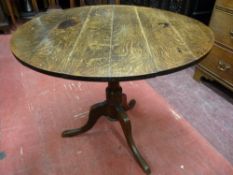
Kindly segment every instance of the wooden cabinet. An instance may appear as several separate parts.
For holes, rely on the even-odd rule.
[[[208,79],[217,81],[228,88],[233,91],[233,0],[217,0],[215,6],[213,13],[211,18],[210,25],[215,34],[215,45],[207,57],[202,60],[198,65],[195,72],[194,77],[196,80],[200,80],[201,77],[204,77]]]

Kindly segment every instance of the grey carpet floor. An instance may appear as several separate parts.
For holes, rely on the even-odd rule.
[[[233,165],[233,97],[233,93],[223,88],[219,88],[214,84],[194,81],[193,77],[194,71],[194,67],[192,67],[181,71],[167,75],[149,79],[147,80],[151,86],[165,98],[176,111],[189,121],[192,126],[202,135]]]

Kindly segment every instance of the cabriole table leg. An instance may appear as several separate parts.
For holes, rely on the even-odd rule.
[[[67,130],[62,133],[62,136],[65,137],[70,137],[78,135],[87,131],[91,129],[95,124],[100,117],[104,115],[106,110],[107,110],[107,104],[104,102],[100,103],[98,103],[92,106],[89,113],[89,117],[87,122],[84,126],[80,128]]]
[[[151,172],[151,171],[148,165],[138,150],[134,142],[132,135],[131,123],[127,115],[122,107],[118,106],[116,107],[117,113],[117,117],[120,123],[122,128],[128,144],[131,150],[132,151],[135,158],[143,170],[146,174],[150,174]]]
[[[78,135],[87,131],[93,127],[97,121],[101,116],[105,116],[112,121],[119,121],[123,130],[125,136],[128,144],[136,160],[139,164],[140,166],[146,174],[150,174],[151,171],[148,165],[138,150],[134,142],[132,135],[131,123],[126,113],[126,111],[131,109],[135,106],[136,102],[135,100],[131,100],[128,104],[126,94],[122,94],[122,89],[119,84],[119,82],[109,82],[107,87],[106,90],[106,101],[99,103],[96,104],[92,106],[89,113],[89,117],[87,122],[83,127],[75,129],[67,130],[62,133],[63,138],[64,137],[70,137]]]

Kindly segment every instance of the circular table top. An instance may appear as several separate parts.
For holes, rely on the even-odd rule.
[[[46,73],[51,73],[57,75],[61,75],[65,77],[96,81],[102,81],[142,79],[175,71],[185,67],[197,61],[208,53],[212,47],[214,40],[214,36],[212,32],[208,27],[201,23],[185,16],[162,10],[143,7],[116,5],[103,5],[101,6],[88,6],[64,10],[54,11],[44,15],[37,17],[18,28],[11,40],[11,50],[18,59],[27,65]]]

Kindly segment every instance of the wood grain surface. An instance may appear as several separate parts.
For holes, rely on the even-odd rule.
[[[43,71],[80,79],[98,81],[125,80],[138,79],[164,74],[183,68],[205,56],[209,52],[212,47],[214,39],[214,35],[208,27],[201,23],[185,16],[162,10],[143,7],[116,5],[103,5],[101,6],[87,6],[65,10],[53,11],[47,14],[37,17],[21,26],[13,35],[11,42],[11,49],[13,53],[18,59],[34,68]]]

